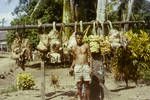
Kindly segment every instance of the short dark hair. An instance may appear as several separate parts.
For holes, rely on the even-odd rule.
[[[84,33],[83,35],[83,32],[76,32],[75,35],[79,35],[83,37]]]

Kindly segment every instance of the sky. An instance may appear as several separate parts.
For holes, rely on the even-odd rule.
[[[5,26],[9,26],[12,19],[16,17],[14,16],[12,16],[11,12],[13,12],[13,11],[18,4],[18,1],[20,0],[11,0],[10,4],[8,1],[10,0],[0,0],[0,23],[4,17],[5,18],[5,22],[6,21],[4,25]],[[1,27],[1,22],[0,25]]]

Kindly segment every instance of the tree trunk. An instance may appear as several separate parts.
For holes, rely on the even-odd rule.
[[[61,22],[66,23],[70,23],[74,21],[73,14],[71,10],[71,7],[70,3],[71,5],[70,0],[64,0],[63,3],[63,21]],[[72,32],[70,27],[65,27],[65,33],[63,35],[63,41],[64,41],[69,38]]]
[[[102,22],[106,21],[105,20],[105,12],[106,0],[98,0],[97,7],[97,15],[96,20]]]
[[[126,19],[126,21],[129,21],[132,13],[132,5],[133,7],[134,0],[129,0],[128,3],[128,9]],[[127,25],[129,24],[125,25],[125,30],[128,30],[129,29],[129,25]]]
[[[97,3],[97,16],[96,16],[96,20],[103,23],[105,21],[105,8],[106,8],[106,0],[98,0],[98,3]],[[100,34],[104,35],[104,29],[103,29],[104,26],[102,23],[101,25],[103,25],[103,26],[101,26],[102,27],[102,29],[98,28],[99,31],[98,32],[100,36]],[[99,32],[100,32],[100,33]]]

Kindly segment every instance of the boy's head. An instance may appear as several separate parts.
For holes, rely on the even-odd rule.
[[[83,33],[81,32],[76,32],[75,35],[76,40],[77,44],[78,45],[82,45]]]

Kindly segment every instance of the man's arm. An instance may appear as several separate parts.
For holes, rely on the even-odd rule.
[[[73,60],[71,65],[70,68],[69,72],[70,72],[72,75],[75,64],[75,58],[74,49],[73,46],[70,50],[70,53],[72,57],[72,61]]]
[[[73,60],[71,66],[70,67],[73,71],[75,64],[75,60],[73,56]]]
[[[87,48],[88,58],[88,62],[91,69],[92,69],[93,65],[92,67],[93,64],[92,63],[92,58],[90,48],[90,47],[87,43]]]
[[[73,59],[71,67],[74,68],[75,64],[75,52],[74,54],[75,49],[76,48],[72,47],[71,51],[72,61]]]

